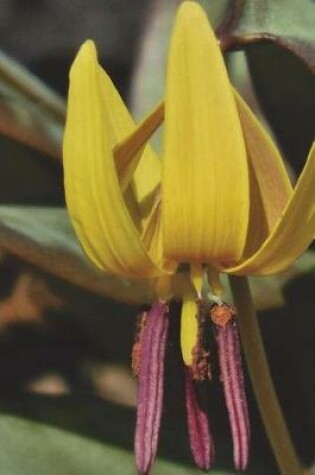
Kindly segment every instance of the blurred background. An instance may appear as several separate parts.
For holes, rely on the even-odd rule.
[[[178,1],[172,0],[68,0],[1,0],[0,5],[0,47],[3,52],[0,80],[0,150],[0,416],[0,466],[4,474],[28,474],[115,473],[135,473],[132,457],[136,396],[136,383],[130,373],[130,356],[142,291],[146,303],[149,299],[147,289],[137,289],[133,300],[131,288],[119,303],[120,283],[107,283],[85,263],[68,223],[65,212],[61,160],[57,153],[32,145],[31,135],[16,134],[7,124],[9,120],[28,126],[29,116],[25,115],[24,93],[35,108],[42,105],[29,91],[24,70],[16,72],[19,81],[11,80],[7,68],[9,56],[25,67],[61,96],[53,98],[60,111],[67,93],[69,68],[81,43],[89,37],[96,42],[101,63],[138,119],[143,115],[163,96],[163,78],[168,37]],[[240,24],[233,25],[231,37],[236,38],[241,34],[268,32],[283,41],[259,41],[246,47],[246,52],[230,52],[226,57],[232,80],[275,137],[286,159],[293,181],[302,168],[314,136],[315,101],[314,64],[309,59],[314,53],[314,37],[309,26],[315,19],[314,2],[303,0],[299,6],[289,0],[281,2],[290,27],[286,28],[284,16],[275,24],[266,17],[261,25],[242,12]],[[314,252],[311,248],[295,267],[279,277],[252,280],[252,287],[274,380],[287,421],[299,454],[305,464],[312,465],[315,454],[315,387]],[[158,465],[153,473],[194,473],[187,441],[177,338],[178,317],[174,317],[172,324],[172,341],[168,349],[165,405],[159,455],[172,463]],[[220,387],[205,386],[200,389],[209,405],[209,413],[217,440],[217,473],[233,474],[230,432]],[[248,391],[253,432],[252,453],[247,473],[273,475],[278,473],[257,409],[250,384],[247,377]],[[222,0],[203,2],[215,28],[226,20],[231,2]],[[63,116],[45,106],[47,124],[55,126],[58,133],[54,143],[59,151]],[[282,47],[285,41],[293,41],[295,48]],[[48,137],[47,129],[38,132]]]

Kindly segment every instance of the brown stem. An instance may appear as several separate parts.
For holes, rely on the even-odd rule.
[[[230,276],[230,281],[234,302],[238,311],[238,324],[248,369],[257,402],[266,432],[279,468],[281,475],[311,475],[301,465],[298,459],[279,403],[270,372],[258,323],[250,291],[248,282],[246,277],[240,277]]]

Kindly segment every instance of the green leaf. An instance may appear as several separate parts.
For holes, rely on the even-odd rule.
[[[135,418],[135,411],[103,401],[94,397],[67,396],[63,397],[53,397],[29,395],[24,394],[0,400],[0,467],[1,475],[88,475],[136,474],[133,451],[133,442]],[[185,416],[178,408],[180,404],[178,400],[167,419],[163,420],[157,459],[151,475],[197,475],[202,473],[193,467],[189,448]],[[232,468],[232,453],[227,425],[221,418],[221,409],[210,416],[216,424],[216,464],[210,473],[214,475],[236,475],[236,471]],[[243,475],[276,475],[272,456],[267,447],[267,441],[256,428],[260,426],[260,421],[255,419],[253,427],[255,445],[250,466]]]
[[[153,283],[149,281],[131,281],[108,275],[92,267],[83,253],[73,230],[65,208],[51,208],[24,206],[19,207],[9,206],[0,206],[0,247],[3,251],[14,255],[48,273],[91,291],[130,303],[144,303],[153,300]]]
[[[61,161],[61,147],[66,108],[65,101],[37,78],[18,63],[0,51],[0,145],[2,157],[0,171],[2,179],[2,184],[0,192],[0,202],[5,203],[44,203],[48,205],[63,204],[63,197],[60,165]],[[57,160],[47,160],[47,155]]]
[[[240,50],[245,50],[254,87],[261,107],[287,159],[298,173],[304,164],[314,137],[315,101],[315,6],[313,0],[233,0],[228,14],[218,30],[222,48],[227,51]]]
[[[55,158],[61,160],[61,147],[63,126],[66,108],[64,100],[55,93],[37,78],[8,56],[0,51],[0,131],[1,133],[30,146]]]
[[[84,475],[88,474],[99,475],[109,474],[114,475],[122,474],[127,475],[135,475],[134,458],[131,452],[94,441],[81,436],[68,433],[62,430],[39,423],[10,415],[1,415],[1,424],[0,435],[1,439],[0,456],[1,475]],[[166,473],[170,475],[179,475],[198,474],[197,470],[162,461],[158,461],[152,475],[161,475]],[[219,471],[212,474],[219,475]]]
[[[315,104],[315,69],[313,74],[298,58],[289,51],[281,48],[275,44],[267,43],[248,48],[246,54],[254,87],[262,109],[270,125],[274,132],[286,158],[297,174],[301,171],[314,139]],[[313,53],[315,58],[315,47]]]
[[[315,17],[314,1],[310,0],[276,0],[233,0],[230,11],[217,31],[224,49],[243,49],[251,45],[263,42],[272,42],[285,49],[290,51],[305,63],[309,69],[315,72],[315,35],[314,31]]]

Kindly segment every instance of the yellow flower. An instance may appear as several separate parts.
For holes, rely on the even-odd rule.
[[[163,108],[159,108],[137,128],[110,79],[98,63],[94,44],[89,40],[81,47],[71,71],[67,121],[64,142],[64,165],[66,198],[71,220],[84,249],[95,265],[107,272],[129,278],[145,279],[172,274],[181,263],[192,264],[195,275],[201,265],[224,272],[241,275],[265,275],[282,271],[293,263],[312,241],[315,229],[315,150],[313,146],[304,169],[293,192],[282,160],[275,146],[250,110],[230,84],[220,49],[204,13],[195,2],[184,2],[178,14],[170,46],[166,88],[164,125],[165,133],[163,161],[159,161],[149,145],[142,147],[163,117]],[[190,341],[183,355],[188,364],[195,332],[186,331]],[[186,326],[195,324],[187,318]]]
[[[181,336],[183,359],[187,366],[193,365],[193,352],[198,336],[198,322],[196,318],[196,296],[200,297],[207,276],[213,294],[220,298],[220,288],[215,277],[220,272],[239,275],[266,275],[282,271],[292,264],[308,247],[315,235],[315,145],[311,150],[304,169],[293,191],[281,157],[276,147],[249,108],[230,84],[222,55],[214,34],[202,9],[197,3],[186,1],[181,5],[176,20],[170,46],[166,82],[165,105],[161,105],[137,127],[108,76],[98,63],[93,41],[87,41],[81,48],[71,69],[68,110],[64,142],[64,164],[66,199],[71,219],[82,246],[93,263],[105,272],[131,279],[156,279],[163,298],[166,294],[164,282],[177,272],[180,264],[189,265],[192,285],[185,290],[183,297]],[[164,153],[161,162],[146,142],[164,119]]]

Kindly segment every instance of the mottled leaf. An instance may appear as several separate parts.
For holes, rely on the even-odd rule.
[[[92,267],[83,253],[72,229],[66,210],[62,208],[24,207],[0,206],[0,246],[3,251],[14,255],[46,272],[79,286],[102,295],[110,296],[115,299],[131,303],[137,303],[151,301],[153,296],[153,286],[151,281],[130,281],[113,276],[106,275]]]
[[[110,403],[92,396],[84,397],[76,396],[51,397],[35,395],[15,395],[9,399],[0,401],[0,436],[2,442],[0,448],[0,466],[2,475],[78,475],[89,473],[95,475],[120,474],[135,475],[136,471],[133,450],[134,424],[134,410]],[[178,411],[179,399],[176,393],[176,404],[173,410],[163,422],[162,432],[160,440],[158,457],[152,471],[152,475],[197,475],[201,472],[193,467],[188,444],[185,416]],[[221,407],[211,415],[217,426],[217,457],[211,475],[233,475],[237,472],[232,467],[232,455],[228,428],[225,424]],[[244,475],[276,475],[278,472],[275,466],[265,438],[260,431],[260,423],[256,413],[253,429],[256,445],[253,449],[250,464]]]
[[[301,170],[314,137],[315,103],[315,5],[312,0],[242,0],[234,0],[227,15],[218,30],[222,48],[229,51],[241,49],[245,50],[254,87],[261,107],[278,140],[286,158],[297,172]]]
[[[61,160],[61,148],[62,132],[66,109],[64,100],[56,94],[37,78],[16,62],[0,51],[0,133],[7,135],[12,138],[43,152],[57,159]]]
[[[253,84],[258,99],[262,109],[279,142],[285,157],[298,175],[302,169],[314,138],[315,108],[315,68],[313,73],[294,55],[290,51],[280,48],[278,44],[266,43],[247,48],[246,55]],[[315,45],[312,55],[315,59]]]
[[[281,47],[290,51],[303,61],[304,61],[310,70],[315,71],[315,35],[314,31],[315,15],[315,8],[313,0],[276,0],[233,0],[229,11],[218,30],[218,34],[224,49],[243,49],[250,45],[263,42],[273,42]]]
[[[121,474],[134,475],[135,471],[133,454],[129,451],[101,443],[47,425],[10,415],[0,415],[1,424],[0,435],[2,441],[0,451],[0,463],[2,475],[11,475],[15,474],[32,475],[83,475],[90,473],[97,475],[111,474],[116,475]],[[196,470],[160,460],[154,471],[156,475],[160,474],[179,475],[198,474]]]

